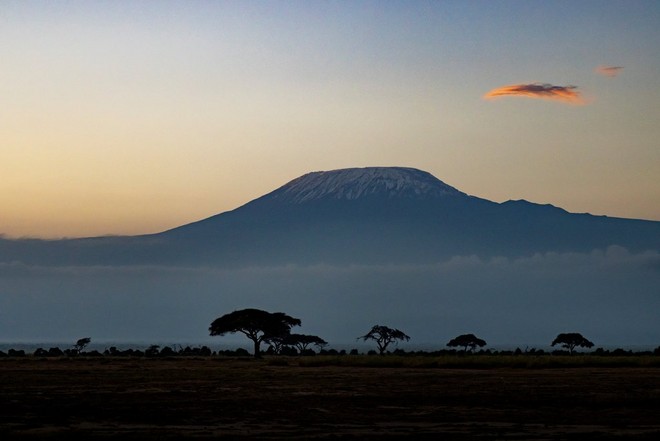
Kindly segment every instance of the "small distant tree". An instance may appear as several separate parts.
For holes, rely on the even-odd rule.
[[[87,337],[78,340],[74,346],[74,351],[78,354],[80,354],[85,347],[91,342],[91,338]]]
[[[572,355],[576,347],[581,347],[590,348],[594,346],[594,344],[579,333],[560,333],[553,341],[551,345],[552,346],[559,344],[564,348]]]
[[[280,337],[284,337],[290,333],[291,326],[301,326],[301,321],[297,319],[280,312],[271,313],[263,310],[249,308],[249,309],[238,310],[215,319],[210,325],[209,330],[211,336],[240,332],[254,342],[254,357],[258,359],[261,355],[260,346],[261,342]]]
[[[472,352],[478,347],[484,347],[487,343],[483,340],[477,337],[473,334],[464,334],[450,340],[447,344],[448,347],[463,347],[465,352],[471,351]]]
[[[393,329],[386,326],[375,325],[367,334],[357,338],[365,341],[372,340],[376,342],[380,355],[384,354],[388,347],[392,342],[396,345],[398,340],[410,341],[410,337],[403,332],[397,329]]]
[[[296,334],[290,334],[283,340],[285,345],[291,346],[295,346],[298,351],[301,354],[308,349],[309,345],[314,345],[321,349],[328,344],[326,341],[319,337],[314,335]]]
[[[161,346],[153,344],[155,345],[150,345],[145,351],[145,355],[148,357],[154,357],[159,355],[160,351],[160,347]]]

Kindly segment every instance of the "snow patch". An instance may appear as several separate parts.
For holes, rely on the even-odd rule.
[[[368,167],[366,168],[353,168],[328,171],[312,172],[293,180],[274,192],[273,197],[293,203],[303,203],[324,198],[352,200],[374,195],[390,198],[403,197],[407,198],[420,199],[451,196],[466,196],[464,193],[444,183],[429,173],[414,168],[394,167]]]

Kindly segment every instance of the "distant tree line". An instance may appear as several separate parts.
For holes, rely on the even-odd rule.
[[[234,350],[212,351],[208,346],[192,347],[188,346],[179,348],[167,346],[152,345],[143,350],[128,348],[130,349],[121,350],[114,346],[107,348],[102,352],[95,350],[84,352],[78,352],[73,349],[61,349],[57,347],[52,347],[47,350],[42,348],[37,348],[32,354],[33,356],[46,358],[51,357],[135,357],[163,357],[186,356],[206,357],[213,356],[230,356],[239,357],[243,356],[248,357],[252,355],[245,349],[239,348]],[[0,351],[0,357],[24,357],[29,355],[23,350],[9,349],[7,353]]]
[[[268,344],[266,355],[359,355],[358,349],[353,349],[348,352],[344,350],[324,349],[329,344],[320,337],[313,335],[291,333],[291,328],[301,325],[301,320],[280,312],[272,313],[257,309],[250,308],[231,312],[217,318],[210,324],[209,331],[211,336],[221,336],[231,333],[241,333],[254,343],[252,356],[258,359],[262,355],[261,344]],[[179,348],[166,346],[152,345],[144,350],[129,349],[121,350],[113,346],[102,351],[83,351],[91,342],[90,336],[79,339],[71,348],[63,350],[54,346],[48,349],[37,348],[32,355],[38,357],[74,357],[78,356],[99,357],[103,356],[120,357],[161,357],[190,356],[207,357],[217,355],[244,357],[250,356],[249,352],[242,348],[234,350],[212,351],[208,346]],[[479,349],[487,345],[486,341],[472,334],[462,334],[450,340],[445,346],[458,349],[434,351],[417,351],[407,352],[398,348],[390,353],[400,355],[436,355],[476,353],[487,355],[543,355],[547,352],[535,348],[522,350],[518,348],[514,351],[498,351]],[[368,355],[389,353],[388,349],[403,341],[408,341],[412,338],[399,329],[381,325],[374,325],[366,334],[356,339],[366,341],[373,341],[376,345],[378,352],[369,350]],[[554,350],[551,354],[573,354],[577,348],[591,348],[595,345],[579,333],[559,333],[550,346],[560,345],[564,350]],[[622,355],[649,354],[660,355],[660,346],[653,351],[634,352],[621,349],[610,351],[599,348],[594,351],[594,355]],[[9,349],[7,353],[0,351],[0,357],[22,357],[27,355],[24,350]]]
[[[221,336],[231,333],[242,333],[254,343],[254,358],[261,357],[261,342],[269,344],[269,353],[279,354],[291,352],[291,347],[295,347],[302,355],[311,343],[322,349],[328,343],[318,336],[299,334],[291,334],[292,327],[301,325],[301,320],[280,312],[272,313],[257,309],[250,308],[231,312],[215,319],[209,327],[210,335],[215,336]],[[410,337],[401,330],[381,325],[374,325],[368,333],[357,338],[366,341],[375,341],[379,354],[383,355],[392,344],[396,345],[400,341],[409,341]],[[571,355],[577,347],[591,348],[594,344],[578,333],[562,333],[557,336],[550,345],[554,346],[560,343]],[[484,340],[472,334],[463,334],[452,339],[447,343],[447,347],[462,347],[464,353],[474,352],[477,347],[481,348],[487,344]]]
[[[243,348],[213,351],[206,346],[196,347],[175,348],[167,346],[161,347],[155,345],[146,349],[129,349],[121,350],[114,347],[108,348],[101,352],[96,350],[88,351],[74,354],[72,350],[56,348],[45,349],[39,348],[31,353],[22,350],[10,349],[6,352],[0,351],[0,358],[21,357],[55,358],[60,357],[124,357],[147,358],[188,357],[239,357],[252,358],[253,354]],[[560,350],[546,351],[542,349],[530,348],[517,348],[513,350],[504,350],[482,349],[473,353],[477,356],[520,356],[569,355],[568,350]],[[278,355],[283,356],[309,356],[318,355],[341,356],[350,356],[367,355],[381,357],[377,350],[362,352],[355,348],[347,350],[330,349],[308,350],[302,353],[295,351],[284,350]],[[398,348],[387,353],[397,356],[426,357],[452,356],[462,356],[466,354],[463,349],[442,349],[433,351],[419,350],[405,350]],[[587,354],[594,357],[605,356],[615,357],[660,355],[660,346],[653,350],[643,351],[636,351],[619,348],[611,350],[598,348]],[[269,355],[275,355],[275,353],[268,350],[263,353]]]

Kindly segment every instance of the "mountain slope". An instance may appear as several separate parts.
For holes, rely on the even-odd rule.
[[[503,256],[514,257],[554,251],[561,252],[573,251],[586,252],[616,244],[632,250],[660,249],[660,222],[623,219],[569,213],[559,208],[522,201],[510,201],[500,204],[468,195],[417,169],[396,167],[371,167],[308,173],[237,209],[157,234],[133,237],[97,238],[57,241],[0,241],[0,262],[19,261],[52,265],[75,264],[109,265],[114,264],[207,264],[229,266],[328,263],[403,263],[436,262],[456,255]]]

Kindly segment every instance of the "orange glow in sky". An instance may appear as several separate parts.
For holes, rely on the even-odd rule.
[[[232,2],[89,2],[1,2],[0,15],[0,235],[46,237],[154,233],[238,207],[310,171],[369,166],[406,166],[424,170],[464,192],[499,202],[517,198],[557,205],[570,211],[660,220],[660,111],[659,2],[594,3],[460,2]],[[563,106],[525,100],[484,100],[484,91],[499,84],[512,84],[489,91],[485,98],[525,96],[585,106]],[[513,85],[519,78],[539,78],[559,86],[535,83]],[[609,76],[627,69],[613,80],[594,73],[594,65]]]

